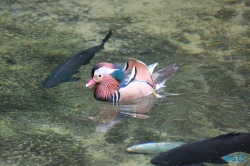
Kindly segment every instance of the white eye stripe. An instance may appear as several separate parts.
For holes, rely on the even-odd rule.
[[[116,70],[119,70],[117,69],[113,69],[103,66],[105,67],[98,68],[100,69],[95,70],[95,73],[94,74],[98,76],[101,75],[107,75],[112,73]]]

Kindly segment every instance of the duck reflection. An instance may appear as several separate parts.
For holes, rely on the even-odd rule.
[[[100,107],[100,111],[98,111],[98,116],[89,116],[88,118],[94,121],[95,123],[95,128],[97,132],[107,132],[118,124],[122,122],[125,118],[130,117],[141,119],[145,119],[149,118],[149,113],[150,109],[154,106],[154,102],[156,98],[152,95],[146,97],[131,101],[123,102],[119,104],[121,105],[115,106],[111,104],[113,103],[105,103],[105,105],[101,105]]]

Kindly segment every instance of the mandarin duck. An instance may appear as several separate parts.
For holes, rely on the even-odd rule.
[[[118,65],[105,62],[102,62],[96,65],[92,68],[91,73],[92,78],[90,80],[86,85],[86,87],[93,85],[94,96],[96,100],[103,101],[109,101],[114,103],[118,103],[121,101],[125,101],[132,100],[146,96],[147,96],[153,93],[156,97],[161,97],[155,91],[163,87],[165,82],[175,74],[179,67],[174,64],[171,65],[154,73],[152,72],[158,63],[155,63],[149,66],[141,61],[132,58],[131,57],[127,63],[126,63],[124,68]]]

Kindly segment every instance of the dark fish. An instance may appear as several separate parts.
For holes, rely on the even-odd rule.
[[[228,162],[220,158],[234,152],[241,152],[250,153],[250,133],[229,133],[224,135],[220,135],[216,137],[200,141],[192,142],[178,147],[165,152],[154,158],[150,161],[153,165],[176,166],[205,166],[201,163],[225,164]]]
[[[88,64],[93,57],[94,57],[95,53],[102,49],[104,49],[104,45],[112,35],[112,31],[110,30],[109,32],[103,40],[101,44],[99,45],[80,52],[67,59],[54,69],[43,82],[43,86],[47,88],[51,88],[56,86],[64,82],[69,81],[67,82],[76,81],[80,79],[81,78],[71,78],[71,76],[77,73],[79,68],[83,65],[84,65]]]

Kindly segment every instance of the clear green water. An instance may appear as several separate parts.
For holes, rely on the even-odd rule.
[[[250,9],[244,2],[235,0],[209,1],[197,0],[187,1],[183,0],[149,1],[150,0],[128,1],[74,0],[70,1],[64,0],[1,0],[0,5],[0,132],[0,165],[6,166],[17,165],[117,165],[125,166],[130,165],[150,165],[149,161],[156,154],[132,154],[126,152],[126,147],[136,143],[149,142],[176,141],[183,140],[188,142],[211,137],[230,132],[249,132],[250,120]],[[86,89],[85,85],[90,77],[90,70],[94,64],[104,61],[121,64],[125,63],[131,57],[141,60],[148,64],[159,62],[157,70],[176,62],[180,67],[176,74],[159,93],[168,97],[160,99],[145,98],[131,103],[121,103],[119,107],[97,101],[93,97],[91,89]],[[81,77],[81,81],[70,83],[64,83],[57,87],[50,89],[43,88],[41,84],[48,74],[61,62],[79,51],[99,44],[110,28],[113,30],[113,37],[105,44],[105,49],[96,54],[89,65],[81,67],[77,77]],[[126,109],[131,112],[142,106],[150,109],[147,119],[140,119],[130,116],[123,118],[111,129],[103,133],[97,132],[99,122],[115,120],[118,111]],[[230,165],[249,165],[250,155],[244,154],[249,160],[245,163],[230,163]],[[90,116],[96,117],[98,122],[90,120]]]

